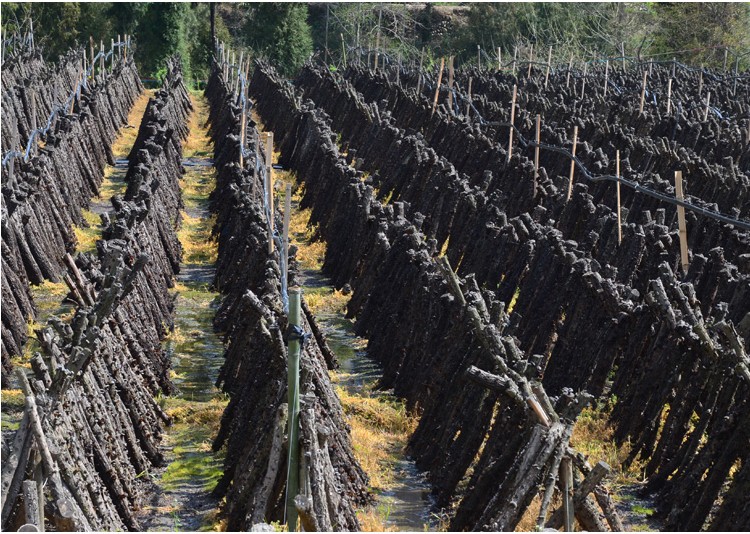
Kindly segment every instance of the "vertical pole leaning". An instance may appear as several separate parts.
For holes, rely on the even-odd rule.
[[[677,209],[679,232],[681,263],[684,273],[687,274],[689,266],[687,237],[685,213],[685,207],[677,205]],[[679,200],[684,200],[682,171],[675,171],[675,188],[676,198]]]
[[[272,162],[273,140],[273,132],[269,132],[267,137],[266,154],[266,184],[267,200],[269,211],[269,215],[268,226],[269,230],[268,253],[272,254],[274,250],[273,234],[274,232],[274,208],[273,185],[273,167]]]
[[[441,82],[445,64],[445,59],[441,57],[441,61],[439,73],[437,81],[436,89],[432,107],[431,116],[434,115],[437,105],[439,97],[440,89]]]
[[[573,532],[574,511],[573,496],[573,488],[572,465],[571,458],[567,456],[562,458],[560,469],[563,483],[563,501],[564,523],[564,532]]]
[[[512,154],[513,140],[513,128],[515,116],[515,112],[517,93],[517,85],[514,84],[512,98],[510,116],[509,142],[508,151],[508,156],[507,161],[510,162]]]
[[[289,408],[288,445],[289,454],[287,480],[286,509],[286,520],[289,532],[297,530],[297,511],[294,500],[299,490],[299,385],[300,341],[297,336],[290,336],[288,342],[288,404]],[[299,287],[289,288],[289,317],[290,333],[295,326],[299,328],[301,321],[301,291]]]
[[[616,175],[618,179],[616,183],[617,191],[617,212],[618,234],[618,244],[621,244],[622,240],[621,212],[621,196],[620,173],[620,152],[618,149],[616,152]]]
[[[569,186],[566,201],[570,200],[572,193],[572,189],[574,177],[575,163],[574,159],[571,160],[569,180]],[[572,155],[575,159],[576,153],[578,133],[578,127],[579,126],[575,125],[573,134]]]

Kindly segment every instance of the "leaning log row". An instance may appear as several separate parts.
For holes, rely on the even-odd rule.
[[[286,430],[287,398],[287,358],[285,345],[290,335],[282,302],[278,246],[273,254],[268,253],[268,234],[263,205],[263,180],[259,171],[267,163],[254,155],[260,137],[252,122],[247,127],[248,151],[243,168],[239,164],[241,110],[229,85],[225,83],[218,68],[214,68],[206,92],[211,105],[211,133],[215,143],[215,165],[218,171],[217,187],[211,199],[216,214],[219,248],[215,285],[224,295],[216,320],[217,329],[226,332],[227,350],[217,384],[231,395],[213,449],[226,448],[224,472],[214,493],[226,497],[227,530],[249,530],[255,523],[284,521],[285,485],[287,477],[287,454],[283,445]],[[300,492],[312,500],[312,509],[301,513],[304,525],[322,531],[359,530],[354,508],[368,501],[367,478],[354,458],[351,441],[342,408],[330,382],[326,363],[316,338],[304,342],[300,376],[301,416],[300,455],[302,466],[301,480],[308,480],[308,490],[302,482]],[[303,329],[309,333],[311,317],[305,316]]]
[[[180,249],[176,234],[180,207],[181,140],[170,124],[185,124],[190,110],[189,105],[173,105],[169,99],[185,103],[186,92],[177,64],[172,61],[166,90],[158,91],[140,125],[145,135],[141,148],[130,158],[125,195],[113,197],[113,212],[103,215],[104,231],[95,254],[80,254],[75,260],[67,256],[69,295],[78,305],[70,322],[54,317],[38,335],[42,350],[31,359],[33,373],[27,377],[21,368],[17,372],[27,400],[24,417],[13,441],[3,440],[3,526],[10,529],[35,520],[25,516],[23,499],[18,499],[21,482],[39,470],[45,483],[42,504],[48,522],[57,530],[99,531],[140,529],[135,514],[153,484],[147,474],[165,461],[159,446],[162,427],[170,421],[156,400],[157,394],[170,392],[169,361],[159,342],[172,320],[172,299],[168,293],[179,262]],[[42,462],[35,468],[35,454],[30,450],[38,451]]]
[[[504,182],[517,184],[515,196],[504,198],[487,188],[492,175],[482,185],[461,176],[416,135],[408,135],[392,126],[375,104],[366,105],[356,91],[339,78],[325,90],[314,91],[323,82],[302,84],[342,129],[341,141],[348,144],[348,161],[371,173],[366,182],[378,187],[380,199],[406,201],[401,208],[426,236],[434,253],[446,243],[447,254],[460,273],[475,277],[478,284],[492,290],[501,310],[508,315],[507,333],[517,338],[528,354],[539,354],[545,387],[556,395],[567,385],[599,393],[611,390],[621,400],[612,416],[620,440],[636,442],[633,455],[647,460],[667,528],[700,528],[720,493],[724,497],[722,510],[743,491],[740,467],[745,461],[748,375],[746,354],[735,349],[748,339],[747,302],[750,292],[742,245],[748,237],[717,225],[707,227],[727,249],[711,248],[707,238],[701,248],[709,254],[695,254],[686,282],[675,277],[678,254],[674,230],[666,226],[664,210],[643,211],[639,223],[623,226],[623,246],[617,246],[616,218],[609,208],[596,204],[583,183],[574,187],[573,198],[552,221],[544,207],[534,207],[532,169],[525,157],[512,167],[527,169],[521,173],[505,166],[494,170]],[[378,296],[372,286],[365,285],[359,296],[354,279],[378,269],[369,263],[378,247],[364,239],[363,230],[381,222],[377,216],[341,217],[328,234],[324,231],[331,213],[345,213],[351,204],[369,203],[364,194],[339,201],[343,188],[321,179],[335,170],[319,155],[300,156],[321,143],[329,153],[337,153],[335,133],[300,135],[313,128],[293,113],[278,112],[301,107],[289,91],[259,69],[253,81],[261,115],[277,133],[284,164],[305,170],[307,205],[313,206],[312,223],[321,224],[321,234],[328,242],[326,268],[338,287],[348,282],[356,286],[350,309],[363,315],[367,312],[367,301],[380,297],[391,308],[399,295]],[[397,393],[422,401],[435,380],[421,377],[409,364],[409,354],[419,354],[413,337],[430,340],[419,328],[401,338],[405,320],[419,314],[419,308],[368,327],[366,321],[360,329],[370,337],[371,354],[385,363],[385,387],[395,387]],[[453,455],[441,452],[458,436],[444,418],[446,398],[431,411],[429,401],[411,446],[420,466],[431,470],[442,504],[447,504],[469,465],[456,461],[457,474],[442,467]],[[453,522],[455,528],[490,527],[476,502],[464,496]],[[510,462],[486,462],[494,471],[475,470],[469,488],[487,490],[488,481],[501,479]],[[480,404],[464,411],[456,419],[481,417]],[[738,437],[738,446],[722,448],[727,431]],[[379,348],[376,344],[377,330],[390,335]],[[358,233],[353,243],[338,244],[342,236]],[[474,421],[474,428],[487,429],[490,419]],[[349,182],[356,183],[365,177],[351,170]],[[663,426],[681,431],[659,432],[662,415],[667,419]],[[748,519],[733,515],[735,529]],[[448,441],[436,446],[443,431]],[[708,466],[714,466],[708,478],[702,476]],[[509,427],[492,427],[507,435]],[[691,418],[701,421],[695,427],[688,425]],[[653,370],[671,369],[667,376]],[[473,438],[477,451],[482,439]],[[360,102],[348,107],[346,99]]]
[[[25,163],[22,158],[12,159],[13,177],[5,166],[2,192],[3,294],[2,333],[3,383],[10,368],[9,358],[22,352],[26,339],[27,320],[36,316],[28,284],[40,284],[45,280],[60,281],[65,270],[63,259],[66,253],[74,251],[77,243],[72,225],[86,225],[81,212],[98,192],[107,163],[114,164],[110,148],[119,128],[126,123],[128,112],[142,89],[133,61],[124,61],[117,64],[113,74],[106,82],[84,88],[71,113],[57,117],[41,148]],[[29,91],[25,80],[17,79],[19,85],[2,98],[38,98],[37,94]],[[59,98],[58,93],[41,91],[45,100]],[[30,119],[25,114],[15,117],[19,126]],[[21,110],[28,111],[28,106],[24,103]]]

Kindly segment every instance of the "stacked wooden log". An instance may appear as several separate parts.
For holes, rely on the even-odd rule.
[[[160,339],[172,319],[172,302],[168,293],[181,255],[176,235],[180,208],[181,143],[177,131],[181,131],[190,110],[184,85],[166,83],[167,90],[159,91],[142,122],[141,129],[150,133],[129,163],[126,195],[113,197],[113,211],[104,217],[106,225],[95,255],[64,256],[69,272],[63,276],[78,307],[69,323],[55,316],[38,335],[43,352],[33,355],[31,376],[19,368],[18,373],[26,399],[26,412],[13,441],[3,440],[3,498],[2,521],[5,529],[28,523],[39,524],[37,518],[28,516],[28,498],[19,499],[21,484],[27,477],[38,482],[44,518],[57,530],[140,530],[134,514],[151,485],[147,472],[164,461],[159,445],[162,426],[170,421],[154,397],[172,391],[168,376],[169,360],[160,347]],[[169,64],[174,76],[180,76],[175,61]],[[184,104],[167,104],[170,98]]]
[[[289,328],[283,302],[278,246],[271,255],[268,251],[269,234],[264,205],[263,173],[270,164],[261,157],[259,134],[251,120],[247,122],[246,138],[248,142],[243,168],[239,166],[241,111],[237,97],[217,66],[213,69],[206,92],[211,104],[211,133],[215,143],[215,165],[218,170],[217,187],[211,199],[216,214],[219,249],[215,285],[224,295],[216,320],[217,329],[225,331],[228,347],[217,384],[231,395],[213,449],[227,447],[223,474],[214,493],[225,497],[228,530],[248,530],[257,523],[285,520],[285,489],[288,472],[288,449],[285,439],[287,427],[287,351],[285,345],[294,333]],[[330,382],[327,365],[319,344],[323,340],[313,337],[305,341],[301,361],[300,384],[301,410],[300,447],[301,479],[298,509],[305,527],[323,531],[359,529],[355,508],[369,501],[366,476],[354,458],[350,436],[342,408]],[[314,331],[312,315],[304,314],[303,325],[304,332]],[[292,267],[290,286],[294,285],[294,271]],[[293,253],[289,263],[295,264]]]
[[[13,158],[4,169],[5,177],[2,190],[3,294],[2,332],[3,384],[10,369],[10,357],[21,354],[27,335],[27,321],[35,315],[29,284],[39,284],[45,280],[60,281],[65,270],[64,255],[75,250],[76,242],[73,225],[86,225],[81,212],[98,192],[106,163],[114,163],[110,148],[119,128],[126,123],[129,110],[143,89],[132,60],[119,62],[106,82],[84,87],[72,110],[68,109],[56,116],[41,148],[33,148],[27,163],[21,158]],[[69,53],[56,71],[33,58],[28,65],[25,56],[14,60],[7,80],[3,68],[3,148],[6,149],[6,134],[10,139],[8,147],[18,148],[16,143],[28,141],[29,130],[34,126],[44,126],[48,116],[67,96],[80,74],[80,54]]]
[[[748,409],[737,394],[749,387],[743,370],[746,366],[748,278],[746,261],[741,258],[749,236],[714,222],[705,223],[705,232],[696,232],[696,249],[686,281],[673,274],[680,262],[675,229],[666,225],[664,208],[640,211],[637,221],[623,227],[623,245],[618,247],[616,217],[609,207],[596,204],[585,184],[576,185],[570,202],[559,207],[538,205],[531,188],[533,164],[521,156],[495,170],[505,183],[517,185],[513,195],[503,196],[490,171],[461,177],[449,161],[438,156],[417,133],[409,135],[392,124],[395,119],[373,102],[368,104],[343,80],[326,81],[329,74],[308,69],[300,83],[329,114],[308,107],[265,69],[257,69],[253,82],[262,118],[277,132],[283,164],[301,172],[306,186],[305,200],[313,208],[312,219],[328,243],[326,268],[337,286],[349,283],[356,288],[348,310],[358,314],[360,331],[370,336],[370,354],[386,363],[383,385],[421,402],[433,377],[421,379],[409,356],[421,353],[412,339],[416,336],[429,346],[430,339],[419,323],[401,338],[400,332],[427,306],[410,308],[401,315],[393,313],[402,297],[394,290],[381,296],[372,280],[385,261],[385,250],[389,250],[389,209],[404,214],[427,238],[432,253],[443,248],[462,273],[494,293],[500,310],[507,314],[506,332],[518,339],[529,355],[537,354],[545,388],[557,396],[566,386],[633,396],[613,413],[613,424],[622,425],[621,442],[639,435],[646,446],[638,446],[642,458],[649,458],[651,471],[663,470],[669,488],[691,487],[675,501],[671,490],[659,489],[661,509],[671,528],[694,526],[707,518],[705,503],[714,502],[722,490],[718,481],[732,483],[728,498],[740,491],[742,479],[719,467],[710,481],[695,478],[695,471],[718,460],[719,434],[703,433],[723,421],[736,430]],[[433,470],[440,502],[447,503],[469,465],[456,462],[457,475],[443,465],[454,457],[475,458],[463,448],[479,450],[481,434],[456,440],[456,427],[445,423],[446,396],[431,415],[429,401],[412,446],[419,465]],[[674,372],[663,388],[654,384],[665,357],[644,348],[664,343],[672,357],[693,369],[692,374]],[[727,403],[698,404],[695,412],[704,427],[684,428],[685,413],[696,408],[689,393],[716,391],[726,389]],[[667,435],[658,432],[658,416],[666,403],[674,407],[675,397],[683,408],[668,416],[683,431]],[[484,464],[500,471],[475,471],[471,489],[479,492],[481,477],[495,481],[511,463],[496,458]],[[344,164],[332,160],[337,136],[314,123],[328,120],[340,126],[341,141],[349,150]],[[491,420],[477,405],[457,412],[456,419],[482,417],[472,427],[486,430]],[[700,343],[715,352],[682,352],[693,335],[681,316],[691,317]],[[665,455],[651,456],[657,444],[666,450],[680,450],[681,465],[664,463]],[[458,512],[452,526],[477,528],[480,516]],[[656,280],[661,278],[668,295],[688,294],[687,299],[650,297]],[[382,214],[365,189],[369,183],[378,188],[379,199],[392,201]],[[371,324],[368,310],[372,305],[394,320]],[[723,465],[742,464],[742,453],[734,449],[722,456]],[[643,406],[660,407],[652,423],[644,424]],[[627,378],[634,370],[649,368],[638,384]],[[687,432],[693,439],[692,449],[677,442]],[[409,284],[392,275],[389,282],[400,290]],[[715,379],[707,371],[712,361],[721,362]],[[483,509],[465,496],[466,511]],[[446,351],[447,362],[466,352]],[[688,308],[683,312],[669,311],[680,301]],[[729,334],[715,326],[725,318]],[[507,439],[507,427],[495,427],[502,438]],[[363,182],[358,189],[342,186]],[[625,412],[636,424],[626,424]],[[664,332],[676,337],[667,343]],[[434,437],[444,432],[445,443]],[[627,333],[638,332],[637,342]],[[662,312],[653,312],[660,300]],[[614,369],[614,385],[608,378]],[[371,172],[367,178],[358,169]],[[449,322],[439,332],[449,331]]]

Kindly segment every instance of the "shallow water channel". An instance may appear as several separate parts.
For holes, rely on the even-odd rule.
[[[385,490],[374,489],[376,501],[375,508],[387,529],[410,531],[434,530],[437,517],[431,514],[432,504],[429,485],[424,476],[416,467],[413,460],[409,459],[402,450],[394,450],[393,454],[396,458],[393,475],[393,483]],[[353,333],[353,322],[345,317],[343,312],[330,312],[322,311],[315,315],[321,330],[325,333],[328,344],[337,357],[340,367],[337,371],[336,383],[353,396],[380,396],[395,399],[389,392],[376,390],[372,387],[382,375],[380,364],[368,357],[364,340]],[[300,279],[304,295],[329,295],[335,292],[329,281],[319,270],[307,269],[300,269]]]

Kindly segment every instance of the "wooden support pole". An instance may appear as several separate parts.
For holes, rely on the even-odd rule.
[[[622,65],[622,69],[624,73],[626,69],[625,50],[625,43],[621,41],[621,51]]]
[[[498,66],[498,71],[501,71],[502,69],[502,54],[501,47],[498,46],[497,48]]]
[[[287,279],[287,284],[289,276],[288,274],[289,258],[289,234],[291,210],[292,185],[287,182],[285,192],[285,200],[283,224],[283,272]]]
[[[295,335],[288,339],[288,404],[289,408],[288,443],[288,466],[286,496],[286,518],[289,532],[296,531],[298,513],[294,501],[299,491],[299,413],[300,409],[299,394],[300,343],[299,336]],[[301,327],[301,291],[299,287],[289,288],[289,313],[288,322],[290,326],[290,330]]]
[[[512,98],[510,116],[510,124],[508,153],[507,161],[510,162],[512,154],[514,126],[515,112],[517,93],[517,85],[514,84]]]
[[[439,71],[433,104],[431,112],[431,116],[434,115],[437,106],[439,95],[441,82],[445,64],[444,58],[441,58],[441,62]]]
[[[467,109],[466,114],[467,118],[470,117],[471,109],[473,103],[472,98],[472,83],[473,79],[474,78],[470,77],[468,82],[467,101],[468,99],[467,105]]]
[[[672,72],[671,76],[673,79],[676,75],[676,68],[677,64],[676,57],[673,57],[672,66]]]
[[[569,176],[569,186],[566,201],[570,200],[572,193],[572,189],[574,177],[575,161],[571,159],[570,171]],[[578,127],[576,124],[574,127],[573,136],[572,155],[575,159],[576,154],[577,144],[578,131]]]
[[[532,43],[531,45],[529,59],[529,63],[528,67],[527,78],[529,78],[531,74],[533,58],[534,58],[534,44]]]
[[[24,508],[26,524],[35,526],[37,531],[39,531],[38,525],[39,519],[39,510],[40,506],[36,484],[35,480],[27,480],[23,482],[23,494]],[[41,505],[43,508],[43,503]]]
[[[536,180],[539,175],[539,162],[540,146],[539,148],[540,140],[540,132],[541,118],[540,114],[537,114],[536,119],[536,128],[535,143],[536,141],[534,160],[535,171],[534,175]]]
[[[571,54],[568,67],[566,79],[566,88],[569,88],[569,85],[571,73],[573,62],[573,55],[571,52]]]
[[[698,92],[699,96],[702,91],[703,85],[703,65],[701,65],[701,69],[699,73],[699,77]]]
[[[517,77],[517,59],[518,47],[516,44],[514,47],[514,52],[512,65],[513,73],[514,77]]]
[[[242,104],[242,109],[240,125],[239,142],[240,142],[239,159],[239,163],[241,170],[244,166],[244,152],[246,132],[246,106],[244,102]]]
[[[617,211],[618,233],[618,244],[621,244],[622,240],[621,208],[621,188],[619,179],[620,177],[620,152],[618,149],[616,152],[616,175],[618,179],[616,183],[617,189]]]
[[[609,66],[609,60],[607,60],[605,66],[605,74],[604,81],[603,96],[606,97],[608,93],[608,88]]]
[[[105,71],[105,60],[104,53],[105,55],[104,49],[103,40],[100,40],[100,74],[103,78],[104,77]]]
[[[727,71],[728,53],[728,47],[725,47],[724,51],[723,70],[725,72]]]
[[[273,150],[273,132],[269,132],[267,135],[266,154],[266,179],[267,199],[270,217],[268,222],[269,230],[268,253],[272,254],[274,250],[274,243],[273,239],[274,229],[274,223],[275,219],[274,214],[274,194],[272,154]]]
[[[91,66],[90,64],[91,70],[90,79],[93,80],[95,75],[95,48],[94,43],[93,36],[90,35],[89,43],[90,47],[90,56]]]
[[[705,109],[703,119],[704,122],[707,121],[709,111],[710,107],[710,101],[711,93],[710,90],[707,94],[705,105]]]
[[[114,39],[111,39],[111,50],[110,69],[110,73],[114,72],[113,71],[115,54],[114,41]]]
[[[585,95],[586,80],[587,74],[588,63],[584,63],[584,68],[582,81],[581,96],[580,94],[581,104],[581,109],[583,105],[583,99]]]
[[[677,205],[677,208],[681,259],[681,263],[684,273],[687,274],[689,266],[687,236],[685,214],[685,207]],[[675,171],[675,188],[676,198],[681,201],[684,200],[682,171]]]
[[[481,49],[480,45],[477,45],[477,49],[478,65],[478,70],[481,70]]]
[[[423,63],[424,55],[424,48],[422,48],[420,55],[419,68],[418,72],[417,87],[417,94],[421,94],[422,74]]]
[[[639,114],[643,114],[645,99],[646,88],[647,80],[648,73],[644,70],[642,80],[642,88],[640,100],[639,110]]]
[[[347,61],[346,54],[345,41],[343,35],[343,33],[340,33],[340,37],[342,49],[343,65],[345,70],[347,67]]]
[[[127,57],[129,45],[129,38],[128,34],[125,34],[124,45],[124,58],[127,62]]]
[[[121,36],[122,35],[118,34],[117,39],[117,54],[118,60],[120,60],[122,56],[122,43]]]
[[[34,471],[33,475],[37,492],[38,512],[38,517],[37,526],[39,532],[45,532],[45,513],[44,506],[45,502],[44,483],[45,482],[43,470],[41,462],[41,457],[37,451],[34,455]]]
[[[667,96],[667,109],[666,113],[668,116],[671,115],[672,99],[671,101],[672,88],[672,84],[673,80],[671,77],[668,81]]]
[[[453,102],[453,96],[454,74],[454,56],[450,56],[448,63],[448,101],[448,105],[449,111],[451,115],[455,115],[454,111]]]
[[[567,455],[562,458],[560,468],[563,485],[563,505],[564,531],[569,532],[573,532],[574,515],[573,496],[573,484],[572,463],[570,458]]]
[[[552,51],[553,49],[551,45],[549,48],[548,59],[546,69],[545,78],[545,82],[544,86],[547,90],[549,77],[551,67],[551,63]]]

